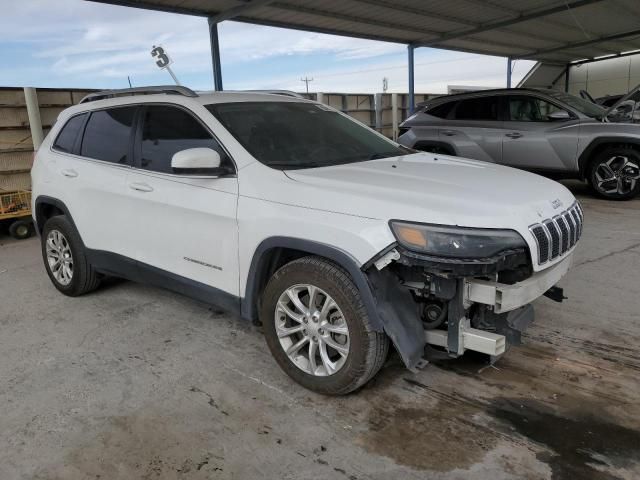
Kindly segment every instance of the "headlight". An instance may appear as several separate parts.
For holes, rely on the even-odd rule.
[[[390,224],[395,237],[402,246],[412,251],[440,257],[459,258],[485,258],[494,256],[502,251],[526,247],[525,240],[515,231],[509,230],[463,228],[421,224],[398,221],[391,221]]]

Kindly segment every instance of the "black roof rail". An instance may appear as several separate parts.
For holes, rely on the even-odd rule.
[[[169,85],[167,86],[153,86],[129,88],[124,89],[106,90],[92,93],[84,97],[79,103],[85,103],[109,98],[113,98],[121,96],[136,95],[161,94],[161,93],[179,95],[190,97],[198,97],[197,93],[187,87],[174,85]]]

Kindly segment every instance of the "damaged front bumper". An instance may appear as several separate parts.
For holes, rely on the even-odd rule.
[[[418,368],[431,358],[450,358],[460,356],[468,349],[489,355],[493,360],[503,354],[509,346],[519,344],[522,332],[532,323],[534,316],[532,301],[544,294],[560,302],[563,297],[553,287],[567,272],[572,262],[572,254],[543,271],[523,273],[522,252],[511,252],[495,262],[479,262],[451,266],[406,254],[401,248],[389,248],[365,268],[386,331],[409,369]],[[442,318],[425,318],[425,311],[433,313],[434,304],[440,308]]]
[[[464,301],[468,303],[478,303],[493,306],[495,313],[501,313],[508,312],[525,305],[542,296],[562,278],[568,271],[571,265],[573,254],[570,254],[560,262],[551,267],[534,274],[528,278],[514,284],[506,284],[477,279],[469,279],[464,282]]]

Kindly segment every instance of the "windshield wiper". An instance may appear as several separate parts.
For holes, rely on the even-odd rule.
[[[379,159],[388,158],[389,155],[377,153],[374,153],[368,157],[368,160],[374,160]]]

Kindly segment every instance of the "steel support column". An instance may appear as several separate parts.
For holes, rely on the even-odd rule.
[[[212,18],[208,18],[210,39],[212,62],[213,71],[214,89],[216,91],[222,91],[223,89],[221,66],[220,51],[218,32],[218,23]]]
[[[512,84],[512,58],[508,56],[507,61],[507,88],[511,88]]]
[[[414,68],[415,64],[414,59],[414,53],[415,47],[411,43],[408,47],[408,70],[409,96],[408,100],[409,114],[413,113],[415,105],[415,75]]]

